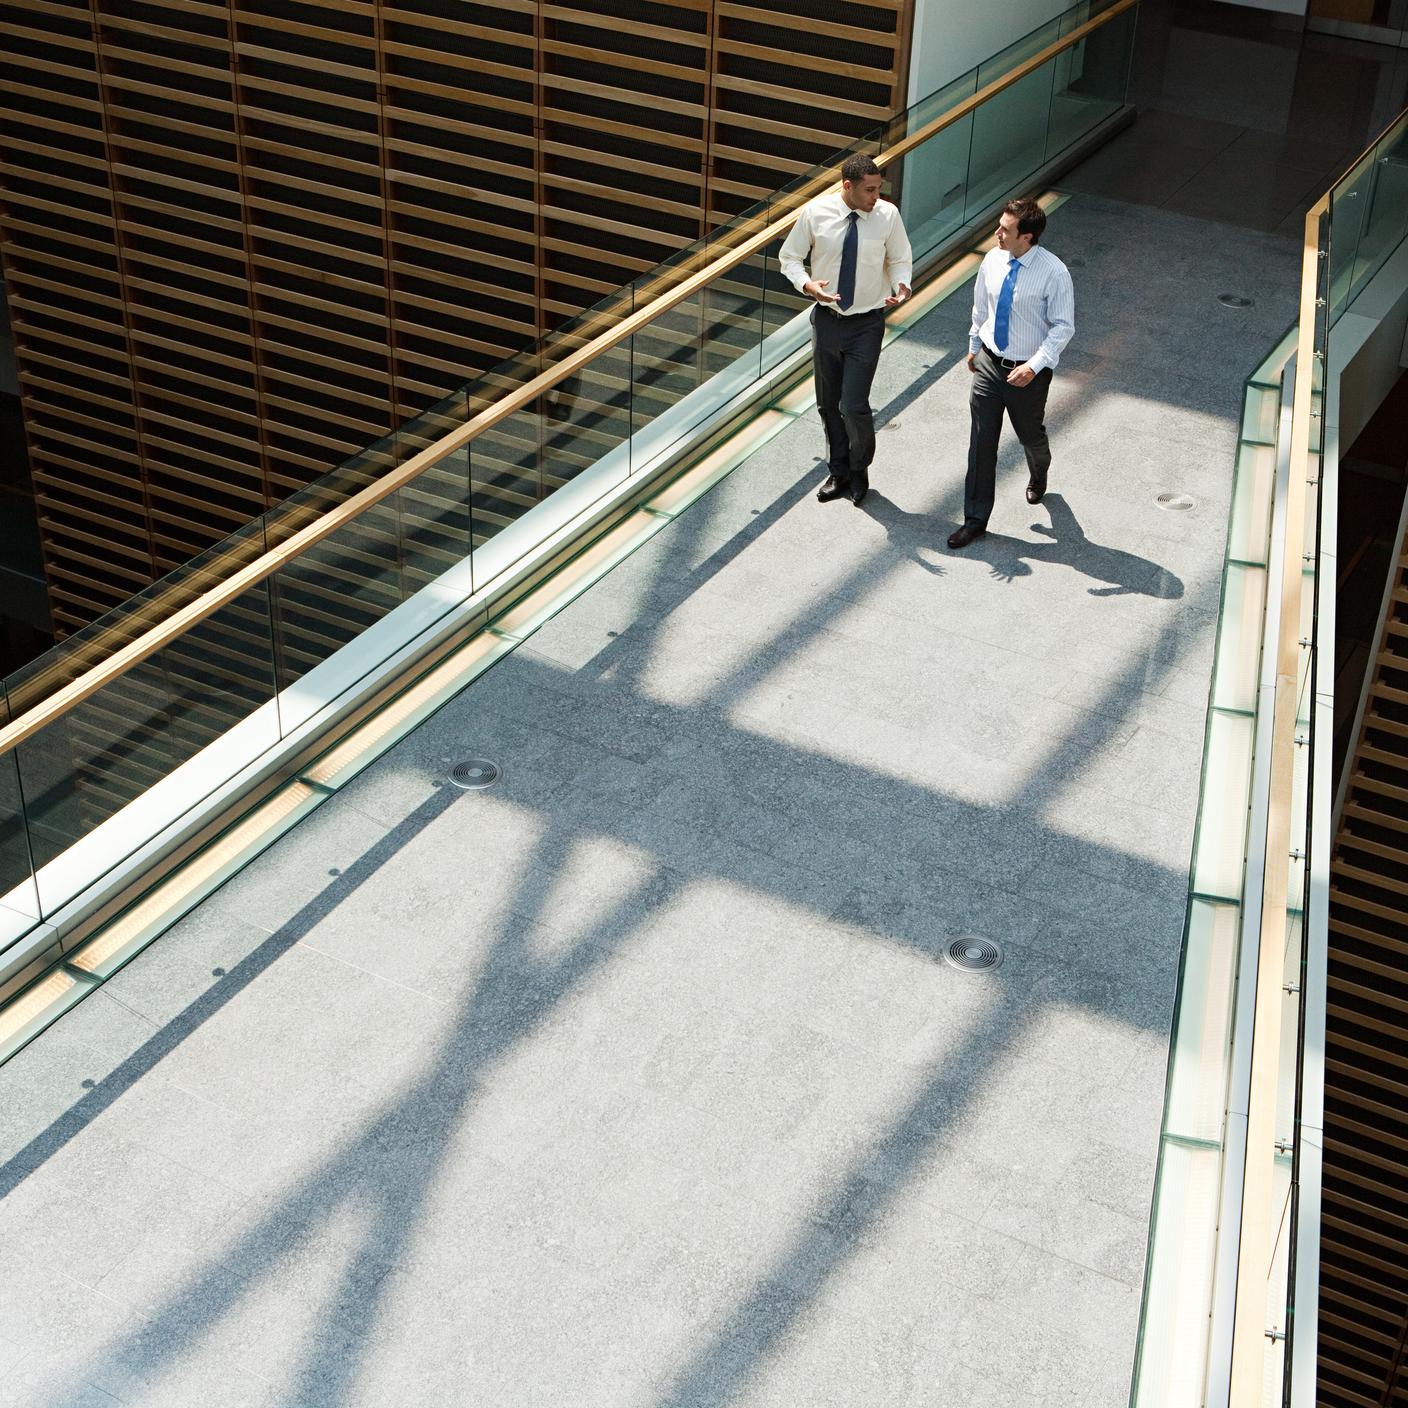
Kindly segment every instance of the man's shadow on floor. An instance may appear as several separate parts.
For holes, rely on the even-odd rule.
[[[1103,584],[1088,589],[1091,596],[1145,595],[1160,600],[1176,600],[1184,596],[1184,583],[1175,574],[1138,555],[1091,541],[1061,494],[1048,493],[1033,513],[1048,512],[1051,526],[1035,522],[1031,528],[1049,541],[1034,543],[990,531],[960,553],[965,557],[974,557],[988,564],[994,577],[1007,582],[1031,575],[1034,563],[1064,565]],[[940,550],[948,525],[931,515],[908,513],[872,489],[864,508],[885,526],[892,540],[907,549],[911,558],[934,575],[945,575],[946,566],[920,555],[919,549]]]

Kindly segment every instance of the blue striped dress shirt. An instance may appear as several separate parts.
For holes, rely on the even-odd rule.
[[[975,282],[969,352],[976,354],[984,343],[1006,358],[1029,364],[1034,374],[1057,366],[1062,351],[1074,334],[1074,296],[1071,278],[1065,264],[1041,245],[1035,245],[1019,260],[1021,270],[1014,285],[1006,348],[996,346],[994,330],[998,297],[1009,270],[1010,254],[996,247],[984,257]]]

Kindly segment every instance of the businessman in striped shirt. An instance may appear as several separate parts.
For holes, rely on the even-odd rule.
[[[1062,261],[1039,244],[1047,219],[1037,202],[1026,198],[1007,202],[996,231],[996,247],[985,256],[976,279],[967,364],[972,375],[971,428],[963,523],[948,539],[949,548],[962,549],[984,534],[994,504],[997,455],[1004,411],[1024,448],[1029,471],[1026,501],[1038,505],[1046,491],[1051,455],[1045,424],[1045,406],[1054,368],[1074,332],[1074,298],[1071,277]]]

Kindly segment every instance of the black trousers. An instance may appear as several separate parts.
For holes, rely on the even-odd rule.
[[[1044,369],[1023,387],[1015,387],[1006,381],[1009,371],[985,346],[976,355],[970,400],[971,426],[968,469],[965,485],[965,521],[986,526],[994,504],[997,455],[1004,411],[1009,419],[1025,451],[1031,477],[1044,486],[1052,457],[1043,417],[1052,376],[1051,368]]]
[[[838,315],[819,305],[812,311],[814,367],[817,404],[825,430],[829,471],[841,483],[867,473],[875,452],[875,432],[869,395],[881,351],[885,324],[882,308],[856,315]]]

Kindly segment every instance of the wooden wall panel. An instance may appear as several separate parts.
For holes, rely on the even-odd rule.
[[[901,104],[909,0],[414,0],[0,0],[0,252],[10,296],[49,578],[60,632],[76,628],[656,264],[876,124]],[[626,433],[613,407],[632,372],[624,358],[601,368],[541,417],[526,415],[473,458],[477,540],[517,514]],[[720,356],[745,330],[746,278],[730,311],[688,309],[638,361],[654,406],[688,389],[709,364],[688,349],[691,326],[718,330]],[[451,469],[409,500],[436,548],[417,569],[426,572],[457,549],[457,533],[442,530],[464,475]],[[389,456],[415,449],[415,437],[397,437]]]
[[[1329,908],[1317,1403],[1329,1408],[1403,1408],[1408,1402],[1408,1190],[1402,1171],[1408,1161],[1408,847],[1408,544],[1405,539],[1386,585],[1391,594],[1358,738],[1345,766],[1349,776],[1332,857]]]

